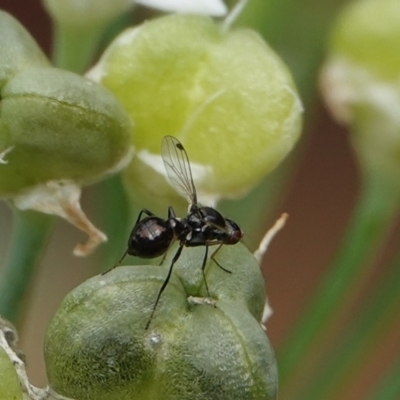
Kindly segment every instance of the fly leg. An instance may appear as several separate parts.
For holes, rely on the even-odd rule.
[[[158,294],[149,319],[146,325],[145,330],[147,330],[148,329],[152,319],[157,306],[161,296],[169,281],[171,276],[173,267],[176,262],[179,258],[181,254],[184,244],[182,243],[181,242],[180,246],[174,256],[171,263],[168,274],[161,287]]]
[[[212,254],[210,258],[216,263],[218,267],[222,269],[224,271],[228,273],[232,273],[233,272],[223,267],[222,266],[215,258],[216,255],[219,250],[220,250],[224,243],[221,243],[217,248]]]
[[[206,247],[205,253],[202,265],[202,273],[205,285],[207,291],[208,297],[211,297],[208,285],[206,280],[205,269],[207,261],[208,253],[209,243],[205,243],[205,247]],[[233,272],[223,267],[222,266],[215,258],[215,256],[220,249],[223,245],[225,243],[220,243],[220,244],[217,249],[213,252],[210,258],[216,263],[219,268],[228,273],[232,273]]]
[[[209,245],[207,244],[205,244],[205,252],[203,261],[201,269],[202,271],[203,278],[208,296],[209,297],[211,297],[210,293],[206,279],[205,270],[208,255],[208,251]]]

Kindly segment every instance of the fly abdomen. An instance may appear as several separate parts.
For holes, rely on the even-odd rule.
[[[169,248],[174,237],[174,232],[169,222],[155,216],[151,216],[145,218],[135,227],[130,236],[128,244],[128,254],[144,258],[154,258],[163,255]]]

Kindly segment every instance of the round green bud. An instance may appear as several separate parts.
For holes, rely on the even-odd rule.
[[[146,329],[158,293],[165,279],[176,248],[172,249],[162,265],[120,267],[106,274],[91,278],[68,294],[50,324],[45,338],[45,360],[51,389],[64,396],[85,400],[127,400],[134,397],[138,400],[168,400],[177,399],[218,400],[222,399],[261,400],[275,399],[277,394],[277,369],[273,351],[260,323],[265,299],[264,284],[260,270],[255,259],[242,244],[225,246],[215,257],[231,274],[224,271],[209,259],[205,270],[211,298],[207,294],[201,272],[204,248],[185,248],[174,268],[170,281],[162,295],[148,329]]]
[[[348,5],[343,11],[336,23],[332,34],[331,43],[331,52],[345,56],[348,60],[365,68],[371,71],[375,76],[385,80],[395,80],[399,79],[400,73],[400,13],[399,2],[395,0],[359,0]]]
[[[0,346],[0,399],[5,400],[23,400],[23,395],[20,383],[15,368],[7,354],[5,350]]]
[[[328,105],[336,119],[351,126],[352,130],[352,142],[364,171],[379,171],[387,176],[397,176],[400,171],[400,120],[398,111],[400,107],[400,11],[398,0],[361,0],[348,5],[339,16],[333,28],[329,56],[322,73],[322,89]]]
[[[2,105],[0,116],[0,152],[9,149],[0,167],[0,197],[13,197],[25,189],[53,180],[71,180],[81,185],[93,182],[106,174],[119,169],[129,158],[131,146],[132,122],[114,97],[105,89],[89,80],[69,72],[53,68],[30,68],[24,70],[8,81],[1,91]]]
[[[0,10],[0,90],[9,79],[26,68],[34,66],[48,66],[49,63],[46,57],[32,37],[18,21],[6,12]]]
[[[214,198],[238,196],[250,189],[285,157],[298,139],[301,127],[301,105],[289,71],[282,61],[257,33],[247,29],[225,30],[207,17],[190,15],[170,15],[146,23],[139,27],[125,31],[109,47],[98,64],[89,74],[91,78],[100,82],[114,93],[135,121],[136,133],[133,141],[136,151],[134,160],[124,172],[126,187],[133,192],[133,196],[144,195],[151,202],[164,202],[165,197],[172,196],[172,191],[165,179],[165,172],[160,156],[160,143],[165,134],[175,136],[182,142],[189,156],[196,185],[200,198]]]

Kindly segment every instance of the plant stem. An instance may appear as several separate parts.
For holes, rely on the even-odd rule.
[[[400,357],[393,367],[383,380],[366,400],[398,400],[400,397]]]
[[[345,332],[337,343],[333,344],[329,356],[324,357],[324,363],[318,367],[318,372],[312,376],[312,384],[307,392],[302,397],[308,399],[322,399],[333,398],[334,389],[342,387],[351,375],[358,372],[362,364],[361,360],[365,359],[375,351],[383,336],[392,330],[397,318],[400,301],[400,270],[399,266],[400,256],[398,256],[386,273],[372,295],[368,296],[367,304],[363,304],[363,312],[355,320],[349,329]],[[382,399],[387,397],[378,397]]]
[[[133,215],[134,211],[132,206],[129,201],[122,185],[120,175],[116,175],[104,181],[99,185],[101,208],[102,211],[100,216],[109,240],[100,250],[100,258],[99,263],[101,270],[107,270],[114,266],[119,260],[126,249],[128,239],[130,231],[133,227],[134,216]]]
[[[103,28],[89,26],[86,28],[79,29],[61,24],[57,24],[55,27],[53,56],[54,62],[58,67],[69,70],[74,72],[81,73],[86,69],[93,58],[95,54],[103,33]]]
[[[83,73],[93,61],[97,51],[98,51],[112,40],[125,28],[130,25],[131,14],[126,12],[112,21],[102,23],[104,24],[90,25],[83,27],[70,26],[54,21],[53,63],[60,68],[66,69],[78,73]]]
[[[0,280],[0,315],[15,323],[19,314],[21,303],[24,297],[34,272],[40,260],[41,255],[53,226],[54,218],[50,216],[32,211],[22,211],[14,208],[14,224],[11,247],[9,251],[7,259],[1,271]]]
[[[301,362],[312,345],[330,322],[354,287],[358,279],[362,278],[365,272],[365,264],[375,253],[378,247],[382,242],[392,224],[393,215],[398,211],[399,194],[398,185],[393,178],[380,175],[370,174],[364,180],[364,186],[360,201],[355,211],[343,241],[339,252],[327,272],[304,315],[292,331],[290,336],[278,356],[280,370],[281,382],[283,386]]]

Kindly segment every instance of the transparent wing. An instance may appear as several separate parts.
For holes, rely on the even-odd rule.
[[[161,152],[162,157],[170,183],[181,196],[186,197],[190,204],[197,204],[197,196],[193,180],[188,156],[183,146],[179,141],[179,140],[172,136],[165,136],[162,141]]]

